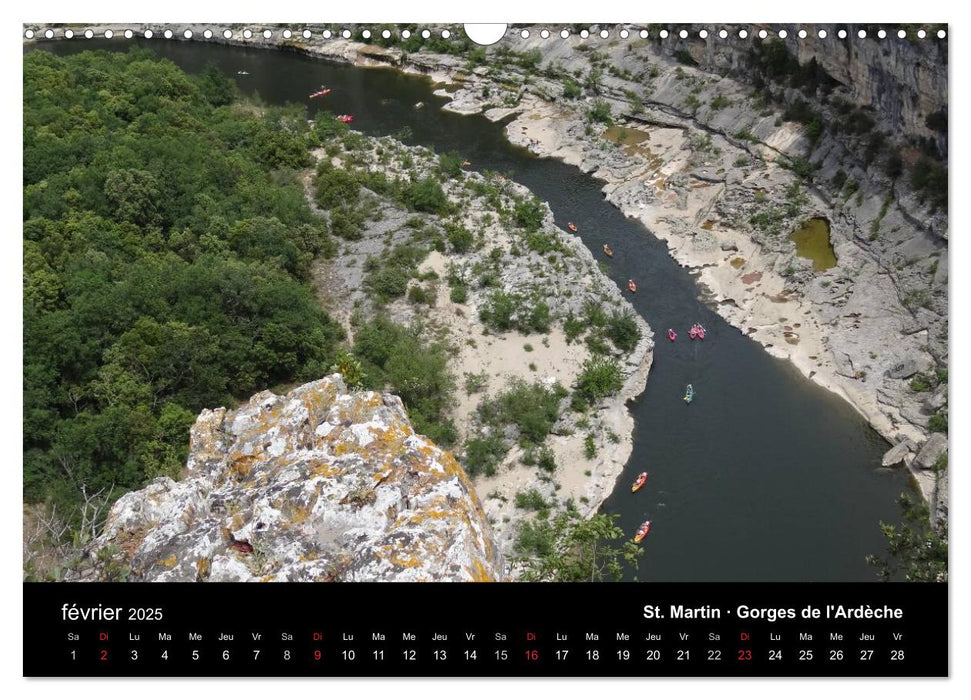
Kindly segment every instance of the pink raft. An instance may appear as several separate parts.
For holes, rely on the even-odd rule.
[[[689,332],[690,339],[704,340],[706,333],[706,331],[702,325],[695,323],[691,328]]]
[[[675,341],[677,337],[677,333],[671,329],[669,328],[667,332],[668,337],[671,342]]]

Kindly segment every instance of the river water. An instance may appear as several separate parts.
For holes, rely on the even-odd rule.
[[[864,556],[886,551],[878,521],[898,522],[897,495],[910,487],[905,472],[880,469],[880,458],[889,445],[846,403],[802,377],[788,362],[775,359],[701,303],[699,290],[690,274],[669,257],[664,244],[603,199],[600,182],[557,160],[536,157],[506,142],[502,126],[477,115],[463,116],[441,111],[427,79],[386,69],[361,69],[282,52],[163,40],[73,40],[40,45],[61,54],[92,48],[126,49],[132,42],[148,46],[192,73],[212,62],[236,79],[241,89],[272,104],[307,103],[311,118],[318,108],[355,115],[352,127],[370,135],[388,135],[409,127],[407,143],[457,151],[472,162],[472,169],[506,172],[548,202],[560,227],[576,221],[582,238],[600,260],[602,243],[609,242],[616,255],[608,262],[609,275],[624,289],[628,278],[637,280],[638,292],[630,301],[656,332],[655,356],[646,391],[630,405],[636,424],[632,456],[603,510],[620,513],[620,524],[631,534],[646,517],[654,522],[637,578],[648,581],[864,581],[876,578]],[[687,330],[697,320],[710,331],[704,342],[689,342]],[[649,483],[636,495],[628,487],[638,472],[650,471]],[[311,101],[306,96],[323,84],[334,89],[327,98]],[[681,400],[689,381],[697,392],[690,407]],[[681,334],[674,344],[665,337],[670,326]]]

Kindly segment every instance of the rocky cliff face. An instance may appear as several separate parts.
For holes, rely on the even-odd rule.
[[[784,42],[789,52],[803,64],[815,59],[821,69],[839,84],[840,94],[857,106],[873,108],[876,116],[889,131],[917,138],[941,139],[940,145],[946,150],[945,137],[927,126],[927,117],[947,107],[947,41],[931,36],[919,40],[912,28],[908,38],[901,40],[896,35],[896,25],[883,26],[888,35],[882,40],[876,36],[877,27],[856,25],[772,25],[766,27],[776,37],[780,29],[786,31]],[[707,27],[692,25],[687,39],[667,43],[669,56],[686,49],[704,70],[731,74],[744,79],[749,71],[748,58],[753,46],[762,42],[748,26],[738,25],[726,27],[730,35],[724,40],[712,32],[704,39],[699,38],[698,31]],[[737,36],[743,27],[751,32],[745,40]],[[847,38],[841,40],[836,33],[841,29],[847,30]],[[820,29],[827,31],[825,39],[817,36]],[[862,29],[867,32],[866,38],[859,38],[858,33]],[[797,36],[801,29],[807,31],[804,38]]]
[[[264,390],[237,410],[203,410],[192,430],[186,476],[180,481],[160,477],[142,490],[124,495],[112,508],[103,533],[92,548],[94,558],[109,556],[131,569],[131,581],[489,581],[503,578],[504,563],[492,539],[492,531],[466,475],[453,456],[413,431],[399,397],[372,392],[349,392],[338,374],[302,386],[281,397]]]

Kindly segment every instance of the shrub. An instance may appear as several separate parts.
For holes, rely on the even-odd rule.
[[[902,157],[898,151],[893,151],[887,155],[884,164],[884,171],[891,180],[895,180],[903,173],[903,161]]]
[[[537,455],[537,466],[542,470],[548,473],[553,473],[556,469],[556,464],[554,452],[549,447],[544,445],[539,451]]]
[[[434,305],[434,295],[427,289],[419,285],[409,287],[407,297],[408,301],[413,304],[417,304]]]
[[[947,165],[923,156],[912,167],[910,173],[911,184],[920,197],[922,201],[928,201],[934,209],[947,209],[948,199],[948,176]]]
[[[354,354],[361,359],[369,386],[376,389],[387,388],[399,395],[406,407],[416,431],[446,446],[452,444],[456,438],[456,427],[444,416],[451,404],[454,379],[447,369],[447,354],[443,345],[425,343],[415,330],[404,327],[380,315],[355,333]]]
[[[453,250],[458,253],[465,253],[471,248],[474,240],[473,234],[465,228],[451,223],[444,224],[448,240],[452,246]]]
[[[554,251],[562,250],[559,241],[553,235],[537,231],[527,235],[526,239],[527,247],[536,252],[543,254]]]
[[[509,424],[515,425],[519,430],[521,443],[538,445],[545,439],[559,416],[559,403],[568,394],[561,385],[557,384],[550,388],[538,382],[530,384],[520,379],[511,380],[509,387],[495,399],[483,402],[479,408],[480,420],[496,429]]]
[[[472,477],[480,475],[495,476],[497,466],[505,454],[507,450],[500,436],[494,434],[467,439],[465,447],[465,470]]]
[[[438,172],[444,176],[450,178],[456,178],[460,176],[462,172],[462,165],[464,158],[454,151],[450,151],[439,156]]]
[[[948,420],[947,415],[942,412],[938,412],[933,415],[928,422],[928,426],[931,431],[935,432],[948,433]]]
[[[366,284],[380,300],[385,301],[400,297],[408,291],[408,284],[411,277],[410,271],[404,268],[395,266],[381,266],[373,273],[367,276]]]
[[[923,373],[917,373],[911,380],[909,384],[911,390],[917,392],[928,391],[935,383],[932,377]]]
[[[485,371],[481,373],[465,373],[465,389],[467,394],[472,394],[480,392],[486,386],[488,379],[488,375]]]
[[[538,231],[543,222],[545,215],[545,209],[543,204],[536,196],[531,198],[517,201],[514,208],[513,213],[514,219],[517,225],[529,232],[533,232]]]
[[[537,301],[531,308],[526,317],[525,325],[520,325],[520,331],[527,333],[533,332],[538,333],[545,333],[550,331],[551,316],[549,307],[544,301]]]
[[[416,211],[438,214],[446,214],[450,209],[449,203],[440,184],[433,177],[425,177],[415,182],[411,182],[403,188],[401,196],[403,204]]]
[[[322,165],[318,166],[315,190],[315,200],[322,209],[329,209],[351,206],[357,203],[360,191],[360,184],[355,174],[342,169],[335,168],[326,161],[320,161]]]
[[[500,290],[496,290],[490,296],[487,302],[480,311],[480,319],[490,328],[500,331],[506,331],[514,328],[513,316],[518,308],[518,297],[508,294]]]
[[[341,374],[343,381],[350,387],[356,387],[361,385],[365,378],[360,361],[349,354],[343,348],[338,351],[336,362],[329,368],[331,373],[337,372]]]
[[[541,511],[549,509],[550,505],[544,499],[540,493],[536,489],[532,489],[526,492],[518,492],[515,497],[515,504],[517,508],[528,510]]]
[[[615,360],[605,357],[589,358],[584,364],[576,382],[574,392],[574,405],[580,409],[585,408],[599,400],[615,393],[623,387],[623,381],[619,364]]]
[[[592,122],[600,122],[610,126],[612,123],[612,118],[610,105],[604,100],[598,99],[588,113],[588,119]]]
[[[587,322],[590,326],[601,328],[607,324],[608,318],[606,313],[601,305],[591,301],[586,303],[584,309]]]
[[[453,303],[457,303],[461,304],[466,302],[468,298],[468,288],[464,285],[460,284],[452,287],[450,291],[450,299]]]
[[[815,167],[810,161],[805,158],[799,156],[795,156],[783,160],[782,164],[804,179],[810,179],[814,171]]]
[[[563,327],[566,338],[568,344],[572,344],[575,340],[585,332],[587,325],[583,319],[575,317],[571,311],[563,322]]]
[[[581,93],[581,88],[579,84],[571,78],[566,78],[564,82],[564,97],[572,99],[580,97]]]
[[[335,236],[348,240],[358,240],[363,237],[364,227],[364,218],[363,213],[359,210],[347,207],[339,207],[331,211],[331,220],[330,218],[331,231]]]
[[[597,449],[595,444],[593,434],[587,434],[584,440],[584,451],[586,459],[593,459],[597,453]]]
[[[403,295],[407,292],[410,279],[416,275],[418,265],[427,254],[427,249],[411,244],[400,244],[380,259],[369,258],[365,265],[365,284],[380,301],[385,302]]]
[[[640,330],[632,314],[628,311],[612,313],[607,325],[607,335],[618,349],[627,352],[631,352],[636,346],[640,339]]]

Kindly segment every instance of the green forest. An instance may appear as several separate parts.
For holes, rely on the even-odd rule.
[[[323,220],[311,213],[296,171],[310,165],[309,149],[316,144],[303,107],[273,108],[237,101],[235,84],[213,67],[193,76],[141,49],[125,53],[87,52],[60,58],[40,49],[24,56],[23,287],[24,496],[27,502],[46,502],[66,514],[75,511],[83,490],[116,496],[160,475],[178,476],[188,454],[188,430],[201,408],[229,405],[260,390],[322,377],[333,363],[344,331],[321,310],[308,283],[311,260],[335,250]]]

